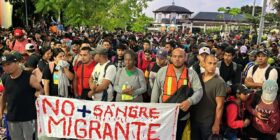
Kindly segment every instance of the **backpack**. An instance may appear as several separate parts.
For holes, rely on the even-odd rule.
[[[234,62],[232,62],[233,64],[233,69],[235,73],[238,67],[238,64]],[[217,63],[217,67],[220,69],[222,61],[220,61]]]
[[[108,101],[108,94],[107,90],[109,87],[107,89],[103,91],[103,93],[101,101]],[[111,61],[110,62],[106,64],[104,71],[103,79],[104,77],[105,79],[106,72],[108,68],[110,65],[114,65]],[[113,84],[111,81],[110,84],[111,85],[113,86]]]
[[[269,77],[270,72],[272,69],[276,69],[278,75],[277,82],[278,86],[280,86],[280,80],[279,76],[280,72],[280,68],[278,67],[274,67],[270,66],[266,69],[265,74],[265,79],[267,80]],[[252,75],[253,76],[256,71],[258,67],[258,65],[254,65],[256,66],[253,66]],[[278,90],[278,96],[280,94],[280,90]]]

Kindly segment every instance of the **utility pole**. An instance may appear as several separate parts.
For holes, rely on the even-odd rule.
[[[26,25],[26,29],[28,26],[28,6],[27,8],[28,3],[27,5],[27,0],[24,0],[25,4],[25,11]]]
[[[263,34],[264,27],[264,23],[266,11],[267,4],[267,0],[263,0],[262,12],[259,26],[259,30],[258,35],[257,44],[260,44],[261,43],[261,39]]]
[[[255,12],[256,0],[254,0],[252,12],[252,16],[254,17],[255,16]]]

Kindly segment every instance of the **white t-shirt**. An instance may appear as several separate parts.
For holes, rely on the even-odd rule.
[[[265,80],[265,73],[267,69],[270,66],[268,65],[267,67],[263,68],[262,69],[258,68],[257,69],[254,73],[254,75],[252,75],[253,67],[255,66],[252,66],[249,70],[247,75],[246,78],[253,78],[253,81],[256,83],[262,83],[266,80],[267,80],[266,78]],[[276,69],[272,69],[269,74],[268,80],[269,78],[271,80],[277,80],[278,76],[277,70]]]
[[[116,74],[116,67],[113,65],[109,65],[106,71],[106,75],[104,77],[105,67],[110,61],[107,62],[101,65],[100,64],[100,63],[97,64],[94,69],[91,75],[92,75],[93,80],[99,85],[102,84],[103,79],[107,79],[108,80],[112,83],[114,83]],[[113,98],[113,88],[112,84],[109,84],[109,88],[107,89],[108,95],[108,101],[111,101]],[[99,92],[101,93],[94,93],[93,96],[94,96],[93,100],[96,101],[101,101],[103,93],[104,92]]]

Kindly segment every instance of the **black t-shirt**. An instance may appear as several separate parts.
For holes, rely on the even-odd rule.
[[[4,86],[5,88],[5,93],[7,96],[7,117],[8,121],[17,122],[29,121],[35,119],[36,119],[36,112],[35,101],[36,97],[35,96],[35,92],[36,90],[32,87],[30,85],[30,78],[31,72],[27,71],[23,71],[21,75],[17,78],[16,79],[12,79],[9,75],[5,74],[3,74],[1,78]]]
[[[36,68],[38,63],[40,59],[40,56],[39,55],[34,53],[35,54],[31,54],[28,58],[25,65],[26,65],[26,67]]]
[[[156,64],[158,63],[155,63],[151,70],[153,72],[157,73],[161,67]]]
[[[40,71],[44,72],[43,71],[46,66],[48,66],[48,61],[44,60],[45,59],[40,59],[38,63],[38,69],[39,67]]]
[[[49,67],[49,63],[48,65],[46,65],[43,71],[43,74],[42,79],[45,79],[50,81],[49,86],[50,94],[49,92],[50,96],[58,96],[58,85],[59,81],[58,74],[59,71],[55,69],[56,65],[55,63],[54,66],[53,71],[52,73]],[[70,69],[70,72],[74,73],[73,68],[73,67],[70,63],[69,71]],[[69,86],[68,90],[69,92],[71,91],[71,87]],[[71,93],[68,94],[71,96]]]

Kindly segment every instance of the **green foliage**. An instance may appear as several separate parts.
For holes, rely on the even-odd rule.
[[[143,28],[146,22],[151,21],[146,17],[141,14],[143,9],[147,7],[147,2],[151,0],[36,0],[36,12],[40,12],[44,15],[51,11],[55,13],[57,20],[59,17],[62,10],[64,13],[65,25],[72,25],[76,26],[80,25],[89,26],[100,26],[107,30],[111,31],[117,28],[125,28],[129,25],[135,25],[135,29],[136,28],[141,26],[136,26],[138,23],[142,23],[138,20],[140,19],[144,20],[142,24],[143,24]]]
[[[245,5],[246,6],[242,6],[241,9],[241,13],[245,14],[249,14],[252,15],[253,6]],[[259,6],[255,6],[255,16],[257,16],[261,15],[262,9],[263,8]]]
[[[145,27],[153,21],[153,19],[148,17],[144,15],[139,15],[141,16],[138,16],[132,24],[131,30],[135,32],[143,32],[145,31]]]

